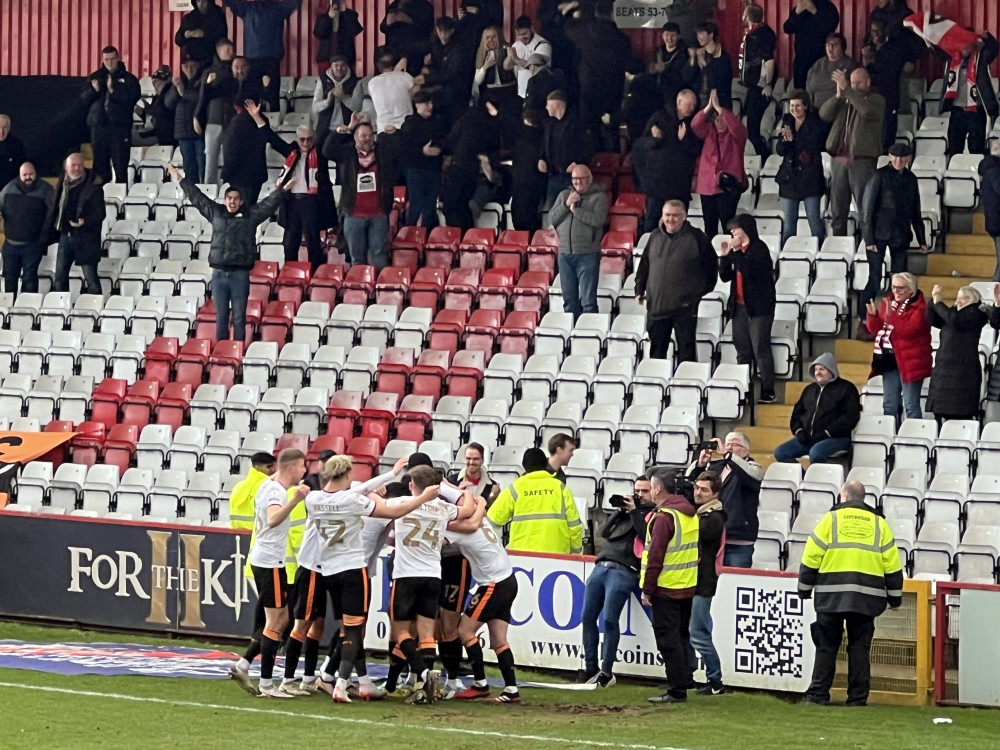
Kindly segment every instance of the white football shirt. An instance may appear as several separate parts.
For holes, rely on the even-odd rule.
[[[367,562],[362,541],[363,519],[374,511],[377,503],[366,496],[350,490],[332,493],[317,491],[311,492],[305,499],[309,530],[315,529],[319,541],[319,569],[325,577],[347,570],[364,568]]]
[[[424,577],[441,578],[441,551],[444,541],[444,534],[448,523],[457,518],[458,510],[456,506],[437,498],[424,504],[410,513],[395,521],[396,554],[393,569],[393,578]],[[412,498],[399,498],[388,501],[387,505],[397,505]]]
[[[255,541],[249,555],[249,564],[264,568],[284,568],[287,542],[291,520],[287,517],[278,525],[270,529],[267,524],[268,508],[275,506],[280,507],[288,503],[288,490],[272,478],[261,484],[255,496],[255,519],[254,523]]]
[[[513,573],[507,552],[502,545],[501,537],[488,519],[484,519],[480,528],[471,533],[445,532],[449,545],[454,545],[469,562],[473,578],[480,585],[495,583],[506,579]]]

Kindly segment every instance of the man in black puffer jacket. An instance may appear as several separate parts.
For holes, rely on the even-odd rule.
[[[137,78],[127,70],[115,47],[107,46],[102,51],[102,66],[88,77],[81,96],[88,109],[87,124],[91,132],[91,142],[94,150],[93,170],[101,183],[111,182],[113,162],[116,182],[127,183],[133,111],[141,96],[140,86]]]
[[[273,214],[295,182],[290,180],[258,204],[243,210],[245,206],[241,192],[235,187],[227,188],[223,204],[212,201],[188,178],[182,179],[178,169],[170,164],[168,171],[173,180],[179,181],[188,200],[212,225],[212,236],[209,254],[209,264],[213,271],[211,292],[216,314],[216,341],[232,339],[245,343],[247,302],[249,295],[249,276],[257,257],[255,236],[256,228]],[[232,313],[233,337],[229,333],[230,309]]]
[[[248,99],[243,102],[239,112],[226,129],[223,141],[223,151],[224,161],[221,173],[223,181],[240,190],[247,207],[253,207],[257,202],[261,187],[267,179],[266,145],[270,143],[277,151],[288,145],[271,130],[269,123],[260,113],[261,106],[259,101]]]

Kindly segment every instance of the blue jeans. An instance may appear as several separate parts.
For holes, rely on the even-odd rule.
[[[18,290],[18,282],[22,274],[21,291],[25,293],[38,293],[38,268],[44,252],[44,247],[39,242],[15,244],[6,239],[2,249],[4,289],[16,297]]]
[[[581,254],[576,255],[560,252],[558,256],[558,269],[560,277],[564,311],[573,314],[575,320],[583,313],[598,313],[597,286],[601,256],[600,252]]]
[[[230,339],[229,326],[231,312],[234,340],[245,342],[246,330],[246,314],[250,283],[250,270],[221,271],[223,270],[213,270],[211,287],[216,316],[216,340],[221,341]]]
[[[693,597],[689,631],[692,655],[689,660],[693,668],[696,661],[693,657],[695,650],[701,656],[708,683],[712,686],[717,688],[723,685],[721,662],[712,639],[713,622],[711,615],[711,609],[712,597],[697,596]]]
[[[384,214],[373,217],[345,217],[343,223],[343,231],[347,241],[351,264],[369,264],[369,255],[377,273],[388,265],[388,240],[389,226],[388,217]]]
[[[788,238],[796,234],[798,222],[800,202],[805,204],[806,215],[812,236],[817,237],[821,244],[825,236],[826,230],[821,213],[821,196],[811,196],[801,200],[788,198],[781,198],[782,208],[784,216],[781,241],[782,249]]]
[[[636,574],[616,564],[609,565],[597,564],[588,578],[586,584],[582,614],[583,640],[585,655],[585,667],[588,673],[598,670],[597,655],[599,638],[598,617],[603,614],[604,640],[601,652],[601,671],[612,675],[620,637],[620,616],[638,582]]]
[[[436,227],[438,223],[437,214],[437,198],[441,185],[441,170],[419,169],[408,169],[406,173],[407,198],[409,204],[406,217],[406,224],[412,226],[419,224],[428,229]]]
[[[199,136],[195,138],[182,138],[177,141],[181,152],[185,176],[193,182],[200,183],[204,181],[206,163],[205,140],[204,136]]]
[[[774,452],[775,461],[790,463],[802,456],[808,455],[810,463],[824,463],[829,461],[831,456],[836,453],[849,450],[851,445],[851,439],[847,437],[823,439],[809,446],[800,441],[796,436],[778,446]]]
[[[738,545],[727,543],[724,548],[724,557],[723,564],[729,567],[748,568],[752,568],[752,563],[754,548],[754,544],[742,545]]]
[[[921,396],[922,380],[911,383],[906,383],[901,380],[901,376],[898,369],[883,373],[883,414],[899,418],[901,406],[906,418],[922,419]]]

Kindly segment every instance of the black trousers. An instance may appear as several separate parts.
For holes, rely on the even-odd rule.
[[[310,262],[314,271],[324,262],[319,223],[319,196],[307,194],[291,194],[284,204],[284,217],[285,225],[283,239],[285,261],[298,261],[301,242],[304,236]]]
[[[733,191],[712,195],[702,195],[701,199],[703,212],[704,230],[710,240],[717,234],[726,233],[725,226],[735,215],[737,206],[742,192]]]
[[[271,111],[278,111],[280,91],[280,59],[275,57],[250,58],[251,72],[257,79],[261,79],[265,76],[269,78],[267,86],[263,86],[263,98]]]
[[[93,168],[96,175],[105,183],[111,182],[113,164],[116,182],[121,183],[127,182],[131,140],[131,125],[106,124],[93,127],[91,131],[91,142],[93,149]]]
[[[817,613],[817,618],[810,628],[816,651],[812,679],[807,693],[809,697],[824,701],[829,700],[829,692],[836,673],[837,656],[845,626],[847,630],[848,682],[847,705],[865,705],[870,689],[870,649],[875,630],[874,618],[856,613]]]
[[[677,344],[677,362],[697,361],[696,330],[698,305],[694,304],[669,312],[663,317],[658,317],[647,322],[647,327],[650,339],[650,358],[666,359],[672,334],[676,332]]]
[[[758,155],[765,159],[769,153],[768,144],[761,132],[761,125],[764,114],[770,102],[770,98],[763,94],[763,89],[759,86],[752,86],[747,89],[745,104],[747,119],[748,138]]]
[[[986,149],[986,131],[987,119],[985,111],[980,107],[974,111],[970,111],[957,107],[952,107],[948,128],[948,155],[962,153],[968,138],[968,150],[970,154],[984,154]]]
[[[693,685],[692,670],[689,660],[690,647],[689,624],[691,618],[692,598],[676,599],[653,597],[652,602],[652,625],[656,644],[664,663],[669,694],[679,698],[686,698],[686,691]]]

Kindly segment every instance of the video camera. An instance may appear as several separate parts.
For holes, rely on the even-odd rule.
[[[617,494],[609,497],[607,503],[609,506],[617,509],[623,509],[627,501],[631,500],[637,508],[641,506],[642,502],[638,494],[633,494],[628,496]]]

